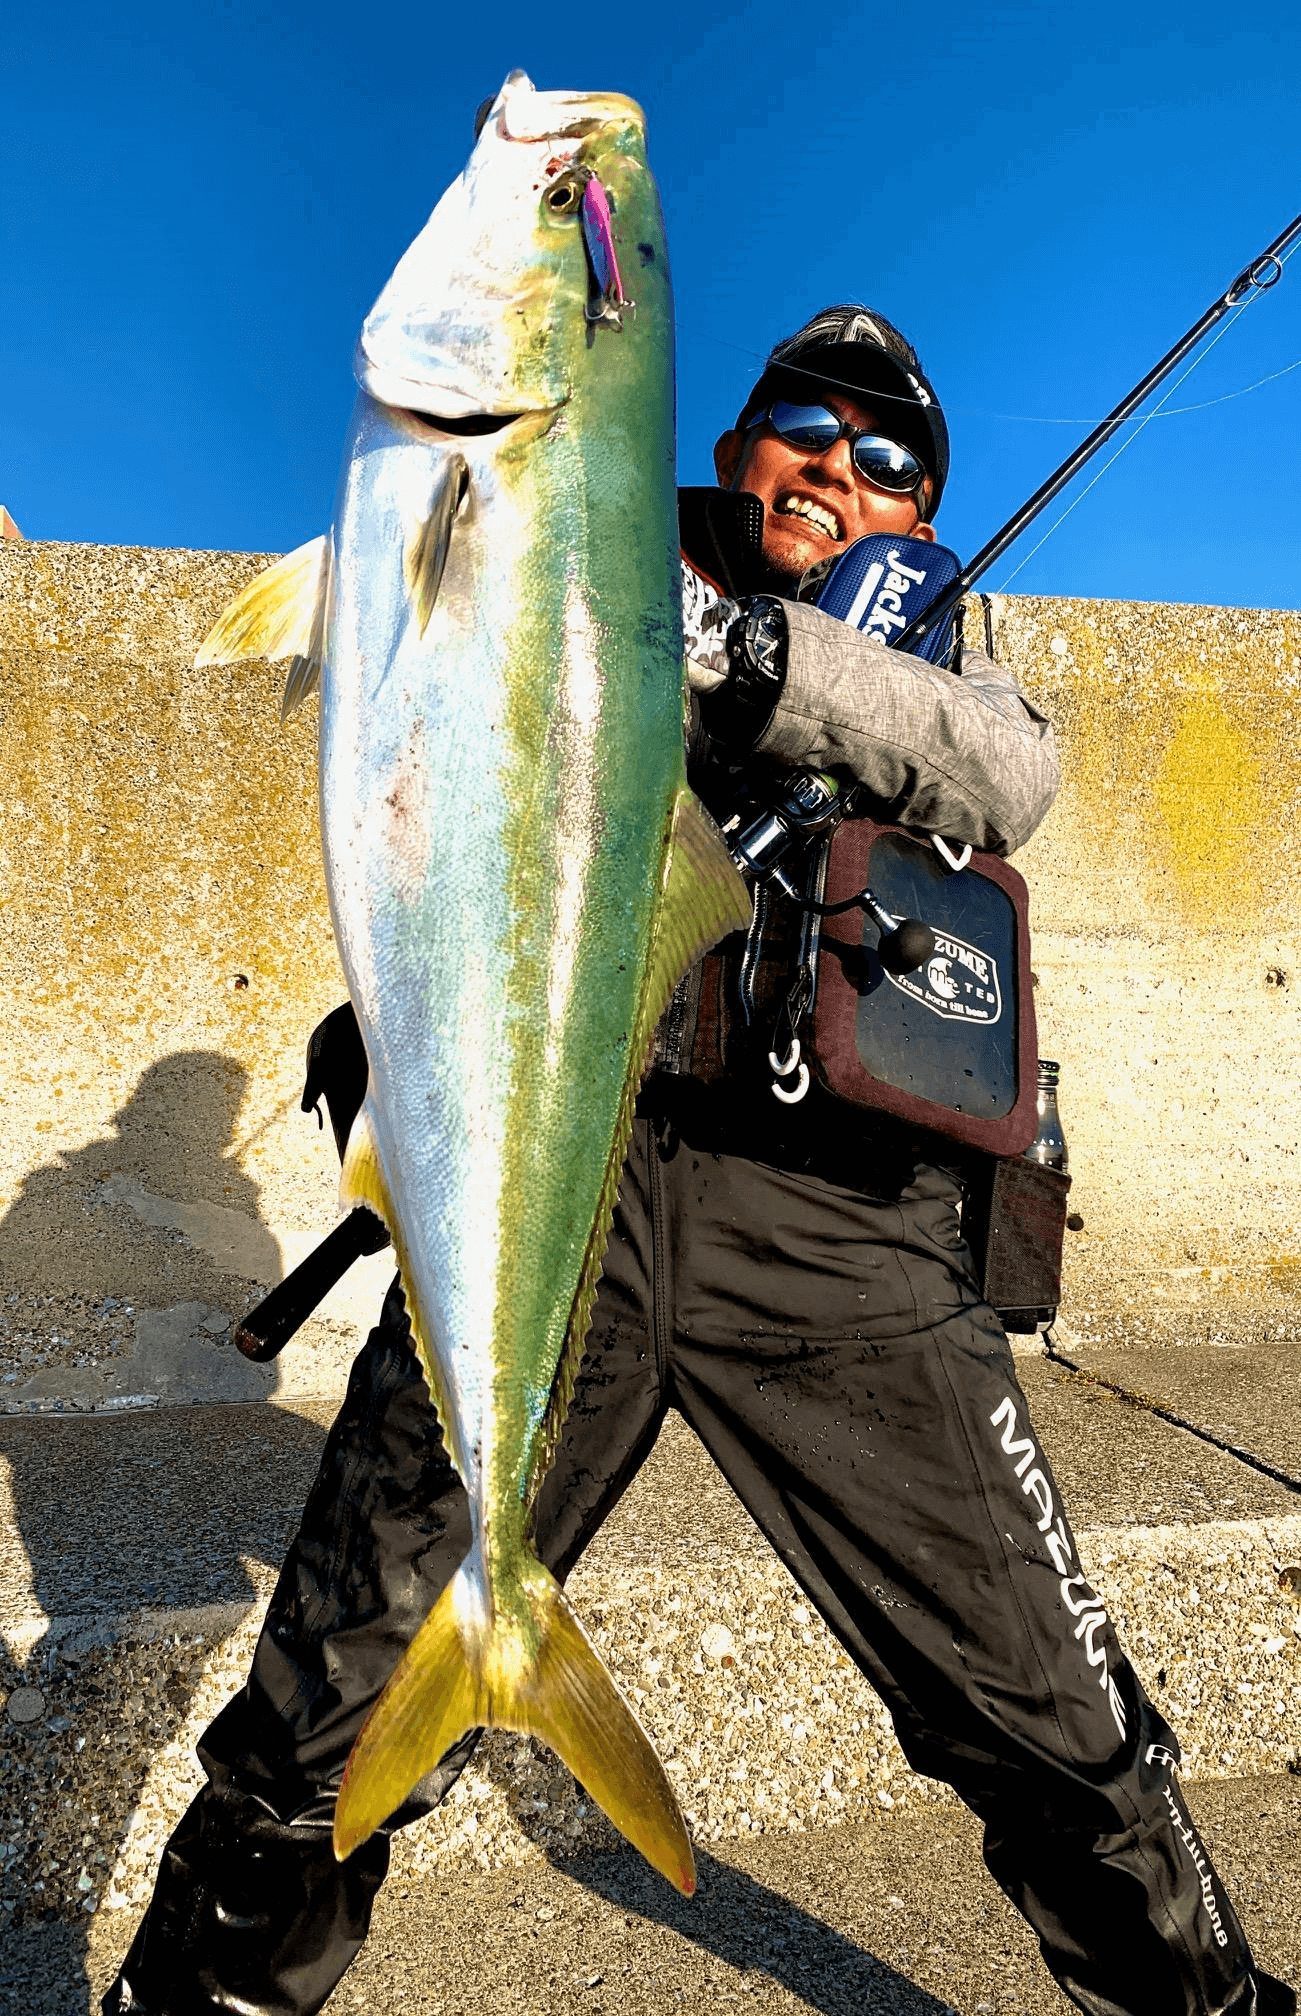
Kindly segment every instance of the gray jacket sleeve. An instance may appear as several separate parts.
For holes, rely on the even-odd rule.
[[[1012,676],[979,651],[963,650],[962,677],[892,649],[805,604],[785,602],[789,644],[785,689],[772,720],[755,746],[755,752],[791,765],[847,772],[877,799],[880,818],[1007,855],[1031,837],[1053,802],[1060,779],[1051,725],[1021,692]]]

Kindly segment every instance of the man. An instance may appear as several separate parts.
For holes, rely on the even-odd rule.
[[[1171,1780],[1178,1744],[1142,1691],[1081,1571],[1050,1472],[1031,1432],[1006,1339],[977,1287],[959,1227],[960,1186],[942,1142],[817,1092],[787,1111],[765,1096],[740,1027],[708,1084],[695,1073],[698,968],[665,1016],[630,1147],[587,1349],[556,1460],[538,1498],[537,1551],[563,1578],[649,1454],[669,1405],[693,1426],[783,1560],[885,1701],[914,1768],[949,1781],[984,1822],[987,1865],[1036,1930],[1052,1973],[1089,2016],[1273,2016],[1296,2007],[1290,1991],[1255,1974],[1244,1936]],[[891,324],[859,306],[827,309],[777,350],[715,456],[720,490],[683,492],[684,597],[694,702],[692,777],[709,802],[794,764],[836,771],[863,786],[878,816],[1008,854],[1035,830],[1057,788],[1051,729],[1002,671],[975,651],[949,671],[892,652],[795,598],[806,573],[871,531],[930,538],[950,458],[944,416],[912,350]],[[368,1710],[470,1542],[465,1496],[444,1452],[395,1289],[356,1366],[242,1692],[213,1723],[199,1749],[209,1781],[167,1845],[152,1904],[104,2008],[163,2016],[317,2012],[361,1945],[389,1857],[388,1829],[337,1865],[329,1836],[342,1767]],[[391,1827],[436,1804],[473,1751],[469,1737],[421,1784]]]

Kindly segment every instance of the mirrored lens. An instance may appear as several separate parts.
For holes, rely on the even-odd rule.
[[[915,488],[923,473],[920,462],[908,449],[883,437],[862,435],[853,443],[853,459],[861,474],[878,487],[894,492],[906,493]]]
[[[853,459],[860,473],[877,487],[900,495],[915,490],[924,473],[921,462],[911,451],[886,437],[859,432],[826,407],[780,400],[773,403],[765,416],[756,416],[757,420],[765,418],[776,433],[792,445],[823,453],[846,435],[851,439]]]
[[[838,440],[844,430],[839,417],[824,407],[816,405],[800,405],[785,401],[776,401],[768,412],[769,423],[778,434],[793,445],[818,449],[828,448]]]

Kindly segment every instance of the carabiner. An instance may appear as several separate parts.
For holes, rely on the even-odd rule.
[[[810,1074],[807,1065],[801,1062],[801,1046],[798,1037],[793,1037],[789,1051],[784,1059],[779,1059],[774,1050],[768,1053],[768,1063],[775,1075],[771,1089],[774,1097],[786,1104],[797,1104],[806,1096],[810,1082]],[[787,1077],[798,1070],[798,1081],[793,1089],[787,1090],[775,1081],[779,1078]]]
[[[971,843],[965,843],[955,851],[943,837],[937,833],[932,833],[930,837],[934,848],[952,872],[957,873],[965,869],[971,858],[973,850]]]

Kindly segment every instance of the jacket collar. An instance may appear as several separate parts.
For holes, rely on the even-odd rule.
[[[773,589],[774,581],[762,557],[764,506],[754,495],[707,486],[691,486],[678,490],[679,534],[683,557],[719,591],[734,598]]]

